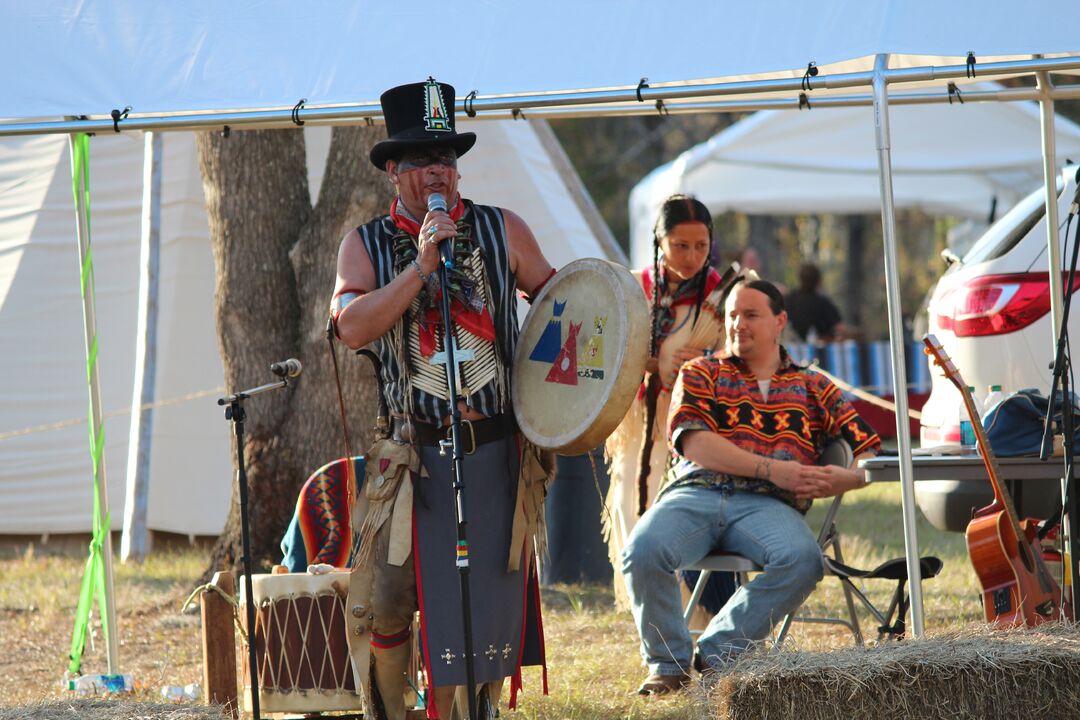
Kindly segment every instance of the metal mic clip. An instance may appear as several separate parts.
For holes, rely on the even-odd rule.
[[[301,374],[302,368],[300,361],[294,358],[290,358],[284,361],[272,363],[270,367],[271,372],[275,375],[282,378],[291,377],[296,377]]]

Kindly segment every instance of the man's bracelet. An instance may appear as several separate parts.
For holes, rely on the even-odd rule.
[[[410,261],[410,266],[414,269],[421,280],[423,284],[427,285],[427,278],[416,260]]]

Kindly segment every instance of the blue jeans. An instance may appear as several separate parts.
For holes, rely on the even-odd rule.
[[[641,653],[652,674],[678,675],[689,671],[694,645],[683,618],[676,570],[688,566],[715,550],[743,555],[765,568],[751,582],[739,588],[720,612],[714,616],[698,641],[698,650],[709,666],[719,669],[730,663],[739,652],[767,637],[775,624],[802,604],[824,574],[820,549],[803,516],[791,506],[769,496],[722,487],[708,488],[689,486],[669,491],[643,515],[632,531],[622,555],[622,568],[641,642]]]

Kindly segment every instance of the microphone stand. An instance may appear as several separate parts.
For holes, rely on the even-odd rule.
[[[253,595],[248,504],[248,488],[244,449],[245,445],[244,432],[245,411],[243,405],[245,399],[264,392],[288,386],[288,379],[283,376],[281,380],[259,386],[222,398],[218,398],[217,405],[225,407],[225,418],[233,423],[237,452],[237,472],[241,521],[241,528],[245,590],[247,598],[246,615],[248,642],[248,659],[250,670],[252,715],[254,720],[261,720],[259,700],[259,683],[255,639],[255,605]]]
[[[1071,307],[1072,293],[1080,248],[1080,223],[1078,223],[1074,236],[1067,284],[1065,288],[1061,322],[1056,343],[1055,358],[1052,365],[1053,373],[1048,400],[1048,406],[1039,460],[1046,461],[1052,452],[1053,420],[1056,392],[1060,382],[1062,397],[1062,421],[1064,464],[1064,487],[1062,495],[1063,512],[1068,518],[1068,552],[1069,572],[1063,572],[1063,578],[1071,578],[1070,590],[1073,618],[1080,618],[1080,593],[1076,592],[1076,580],[1080,571],[1080,562],[1077,532],[1080,531],[1080,498],[1076,497],[1074,485],[1074,451],[1073,444],[1074,432],[1072,395],[1069,383],[1071,365],[1069,356],[1068,323]],[[1040,541],[1056,524],[1047,522],[1039,534]]]
[[[458,395],[457,381],[458,369],[456,358],[457,349],[452,327],[451,304],[449,292],[449,270],[453,265],[452,247],[453,237],[444,241],[451,243],[451,251],[444,257],[440,257],[439,270],[443,324],[443,343],[448,386],[451,399],[451,433],[449,441],[440,441],[440,455],[444,455],[448,445],[452,448],[452,486],[454,491],[457,535],[456,558],[462,602],[464,645],[469,720],[476,720],[477,716],[472,627],[469,570],[469,554],[467,538],[467,520],[465,508],[465,493],[461,439],[461,413],[457,403]]]

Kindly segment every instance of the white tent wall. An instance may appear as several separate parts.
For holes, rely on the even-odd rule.
[[[53,137],[33,148],[12,139],[0,144],[0,156],[15,152],[33,158],[33,173],[50,181],[39,202],[22,193],[17,177],[8,176],[8,163],[0,161],[0,182],[18,213],[34,218],[32,225],[14,223],[6,205],[0,215],[0,239],[7,250],[0,259],[12,280],[0,298],[0,350],[6,358],[8,390],[0,396],[0,433],[85,417],[87,409],[86,367],[68,149],[65,137]],[[162,250],[159,349],[156,397],[164,399],[221,386],[222,370],[213,329],[213,267],[200,178],[194,161],[192,137],[177,135],[165,142],[162,208]],[[100,347],[99,364],[104,411],[110,414],[131,404],[139,254],[142,138],[135,135],[94,137],[91,152],[91,217]],[[227,428],[211,398],[156,409],[148,522],[152,529],[194,534],[217,534],[223,525],[231,491]],[[92,485],[85,419],[61,428],[0,440],[0,484],[6,501],[0,505],[0,534],[88,532]],[[122,525],[129,414],[105,419],[106,462],[112,528]]]
[[[749,214],[878,213],[881,204],[874,147],[873,109],[868,106],[805,111],[761,111],[741,121],[652,171],[635,186],[630,194],[631,255],[636,266],[651,261],[652,227],[659,207],[665,198],[676,191],[695,195],[716,214],[731,210]],[[1031,102],[963,104],[890,106],[894,194],[898,208],[917,208],[933,214],[982,219],[988,216],[992,199],[997,198],[999,212],[1003,212],[1043,181],[1039,105]],[[1080,125],[1060,116],[1055,121],[1057,160],[1080,159]],[[986,90],[997,86],[982,84],[971,89]]]
[[[6,391],[0,395],[0,534],[87,532],[91,525],[91,470],[85,418],[61,428],[5,437],[10,432],[85,417],[87,410],[85,355],[67,138],[52,136],[0,140],[0,352],[5,358]],[[163,153],[162,244],[156,397],[159,402],[220,387],[223,375],[213,313],[214,271],[201,182],[191,133],[166,133]],[[131,400],[136,325],[143,146],[141,134],[100,135],[91,139],[91,215],[103,407],[108,415],[127,408]],[[559,267],[580,256],[608,257],[602,241],[596,237],[532,123],[506,121],[479,125],[477,146],[461,162],[463,195],[514,209],[529,223],[553,264]],[[154,409],[147,525],[154,530],[203,535],[219,533],[224,524],[233,486],[229,427],[213,395]],[[129,413],[106,417],[106,463],[112,528],[122,526]],[[317,196],[329,147],[330,127],[306,129],[312,195]]]

